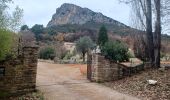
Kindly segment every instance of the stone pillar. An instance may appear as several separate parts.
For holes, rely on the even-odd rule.
[[[110,81],[117,80],[119,76],[119,68],[118,64],[115,63],[110,61],[111,60],[106,59],[105,57],[100,55],[101,54],[92,54],[92,60],[91,67],[92,71],[91,74],[92,72],[91,77],[91,81],[97,82],[101,82]]]
[[[13,59],[9,61],[5,61],[2,65],[1,63],[0,66],[2,71],[2,68],[5,68],[4,77],[2,74],[0,77],[0,99],[8,96],[28,93],[28,92],[32,92],[36,90],[36,78],[37,70],[38,52],[38,47],[24,47],[22,51],[22,56],[20,56],[16,59]]]
[[[91,82],[92,72],[92,55],[89,51],[87,54],[87,80],[88,78]]]
[[[30,92],[33,91],[35,91],[36,87],[36,78],[37,70],[38,54],[38,47],[23,47],[23,67],[24,65],[23,75],[24,83],[26,84],[23,84],[23,89]]]

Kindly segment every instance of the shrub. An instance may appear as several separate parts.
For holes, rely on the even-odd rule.
[[[108,42],[107,42],[102,46],[101,51],[104,56],[109,59],[116,62],[118,61],[119,62],[128,61],[129,59],[128,49],[124,44],[119,41],[112,41],[114,42],[110,41]]]
[[[5,60],[5,59],[12,49],[12,42],[13,44],[12,39],[13,41],[12,37],[13,37],[11,32],[4,30],[0,29],[0,61]]]
[[[42,49],[41,49],[39,53],[39,58],[42,59],[49,59],[53,60],[55,57],[55,49],[51,47],[46,47]]]

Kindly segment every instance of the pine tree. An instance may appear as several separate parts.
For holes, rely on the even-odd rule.
[[[100,47],[104,45],[108,40],[107,30],[105,26],[104,25],[100,28],[98,36],[98,43],[97,43]]]

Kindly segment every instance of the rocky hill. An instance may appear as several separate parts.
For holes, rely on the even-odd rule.
[[[64,39],[65,41],[70,42],[76,41],[79,37],[86,36],[90,36],[95,42],[97,34],[99,30],[102,25],[105,25],[107,29],[110,36],[111,37],[115,37],[111,35],[114,35],[125,36],[130,34],[137,30],[135,29],[134,29],[124,24],[106,16],[101,13],[97,12],[95,12],[87,8],[83,8],[79,6],[72,4],[65,3],[58,8],[57,7],[56,12],[52,17],[47,26],[47,30],[53,31],[52,32],[52,34],[64,33],[65,34]]]
[[[120,27],[125,27],[123,28],[128,27],[122,23],[119,22],[113,19],[103,15],[102,13],[95,12],[87,8],[83,8],[79,6],[72,4],[64,3],[66,4],[61,5],[61,7],[57,8],[56,12],[53,16],[51,21],[48,23],[47,27],[61,25],[72,24],[76,24],[81,25],[91,22],[98,23],[111,24],[116,25]]]

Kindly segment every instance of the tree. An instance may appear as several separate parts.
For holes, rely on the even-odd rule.
[[[148,61],[149,56],[148,51],[146,40],[146,36],[142,34],[138,33],[140,34],[138,34],[134,36],[134,40],[135,40],[133,48],[135,56],[141,60],[144,61]]]
[[[44,29],[43,25],[39,25],[37,24],[35,25],[31,28],[32,33],[33,32],[34,33],[37,40],[40,40],[40,36],[43,32],[44,34]]]
[[[161,2],[161,18],[162,30],[161,28],[162,33],[164,33],[165,34],[170,32],[170,0],[160,0]]]
[[[16,7],[14,13],[13,11],[11,15],[8,11],[9,6],[8,6],[10,2],[11,4],[12,0],[1,0],[0,3],[0,28],[3,29],[7,29],[14,32],[17,32],[21,24],[22,24],[23,10],[18,7],[18,6]]]
[[[146,31],[147,42],[147,46],[149,54],[149,59],[152,66],[153,67],[160,67],[160,56],[161,40],[161,9],[162,11],[164,10],[160,8],[165,6],[161,5],[161,1],[167,1],[165,0],[153,0],[153,3],[152,0],[124,0],[132,4],[132,8],[135,13],[136,16],[139,21],[136,22],[140,22],[136,24],[142,24],[139,26],[142,26],[144,30],[145,31]],[[154,25],[155,26],[155,30],[153,33],[152,29]],[[156,12],[156,13],[153,17],[152,15]],[[155,17],[155,22],[153,21],[154,19]],[[170,4],[169,2],[168,4]]]
[[[146,0],[146,9],[145,7],[146,11],[146,15],[145,13],[146,19],[146,29],[147,43],[147,47],[149,51],[149,59],[153,67],[154,63],[154,45],[153,40],[152,25],[152,7],[151,0]]]
[[[10,21],[10,26],[9,24],[10,28],[11,29],[15,32],[18,32],[20,29],[21,24],[22,24],[23,10],[24,9],[20,9],[18,6],[14,9],[16,10],[12,13],[12,17]]]
[[[0,28],[2,29],[7,28],[9,20],[8,19],[8,12],[5,10],[9,7],[8,6],[7,4],[11,2],[11,0],[1,0],[0,3]]]
[[[92,40],[90,40],[92,39],[87,36],[83,36],[85,37],[81,37],[76,43],[76,48],[78,52],[82,53],[83,58],[83,62],[85,62],[85,55],[88,51],[90,49],[94,48],[95,45],[94,44]]]
[[[29,27],[27,25],[23,25],[22,27],[21,25],[20,31],[29,30]]]
[[[20,35],[21,43],[22,47],[27,46],[34,46],[36,44],[35,40],[36,42],[35,36],[31,31],[27,30],[22,30],[24,31],[20,31]]]
[[[155,50],[154,48],[155,52],[154,50],[155,56],[155,60],[154,58],[155,63],[155,67],[160,67],[160,57],[161,43],[161,0],[154,0],[155,7],[156,11],[156,18],[155,25],[154,40],[154,44]]]
[[[21,20],[23,15],[21,14],[23,14],[23,10],[22,10],[18,7],[16,7],[15,12],[14,10],[13,15],[10,15],[7,9],[8,8],[9,8],[8,4],[12,2],[12,0],[1,0],[0,3],[0,61],[5,60],[7,56],[13,57],[13,52],[17,49],[14,49],[18,46],[16,45],[17,41],[16,39],[17,35],[12,32],[16,32],[16,30],[21,24]]]
[[[97,43],[100,47],[105,44],[108,40],[107,30],[105,26],[104,25],[100,28],[98,36],[98,43]]]

